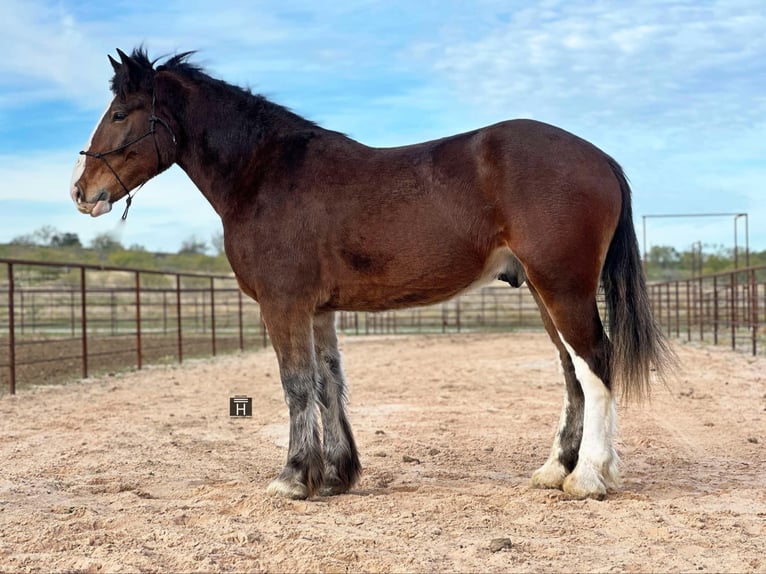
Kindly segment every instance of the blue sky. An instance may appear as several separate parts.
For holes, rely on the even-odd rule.
[[[621,163],[633,184],[635,223],[641,241],[643,215],[696,212],[748,212],[751,248],[766,250],[766,8],[762,0],[614,1],[412,0],[201,2],[186,0],[85,2],[75,1],[3,0],[0,4],[0,212],[0,242],[48,225],[79,234],[85,244],[97,233],[112,232],[126,245],[140,244],[152,250],[174,251],[192,235],[207,241],[221,227],[216,214],[177,166],[148,183],[137,196],[126,224],[120,224],[121,203],[108,215],[93,220],[76,212],[67,193],[73,165],[110,98],[108,55],[144,43],[153,57],[191,49],[210,74],[260,93],[331,129],[341,131],[370,146],[400,145],[441,137],[514,117],[529,117],[557,125],[595,143]],[[647,221],[647,242],[687,249],[697,240],[709,245],[733,246],[733,217]],[[740,224],[740,244],[744,243],[744,225]]]

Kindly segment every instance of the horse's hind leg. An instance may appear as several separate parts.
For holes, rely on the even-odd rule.
[[[571,359],[576,379],[580,384],[583,394],[583,415],[582,437],[575,467],[561,485],[564,492],[575,498],[604,498],[609,487],[616,486],[619,481],[618,457],[613,445],[616,422],[616,409],[610,386],[609,358],[610,344],[604,333],[595,300],[595,289],[591,292],[578,291],[574,285],[557,292],[543,291],[537,283],[536,288],[548,312],[563,345]]]
[[[320,493],[324,495],[334,495],[346,492],[354,485],[361,472],[361,466],[351,428],[346,413],[346,385],[341,366],[333,313],[326,313],[314,316],[314,337],[318,370],[318,395],[323,427],[323,443],[325,467],[324,480]]]
[[[556,328],[536,290],[529,284],[528,286],[539,308],[546,331],[558,351],[566,385],[564,401],[558,426],[549,457],[543,466],[534,473],[531,480],[532,486],[538,488],[561,488],[567,475],[571,473],[577,464],[583,429],[584,398],[581,384],[577,379],[573,362],[560,337]]]
[[[607,489],[618,485],[620,480],[619,471],[619,458],[613,446],[613,442],[617,419],[616,406],[609,384],[607,361],[603,360],[609,349],[609,343],[602,332],[597,351],[588,353],[583,346],[579,352],[567,342],[565,335],[563,341],[569,352],[578,378],[582,384],[584,396],[583,432],[577,463],[574,470],[567,477],[562,486],[564,492],[575,498],[602,498],[606,495]]]
[[[273,309],[262,304],[263,315],[278,358],[281,379],[290,417],[288,457],[284,470],[268,485],[267,492],[271,494],[296,499],[303,499],[314,495],[323,483],[324,465],[319,430],[316,390],[318,375],[314,346],[311,313],[294,309]]]

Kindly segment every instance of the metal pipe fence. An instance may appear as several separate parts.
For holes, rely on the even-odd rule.
[[[256,303],[242,294],[233,275],[178,273],[124,268],[0,259],[0,393],[15,393],[17,386],[47,384],[107,374],[150,364],[180,362],[190,358],[266,347],[270,343]],[[766,347],[766,266],[690,279],[648,285],[654,314],[669,336],[715,344],[728,344],[734,349],[746,349],[756,355]],[[527,288],[511,289],[500,281],[434,306],[373,313],[339,311],[337,321],[338,330],[349,335],[470,332],[542,329],[540,314]]]
[[[258,306],[253,302],[246,303],[233,276],[165,272],[72,264],[47,263],[1,259],[0,265],[6,268],[5,278],[0,278],[0,391],[14,393],[18,385],[51,383],[103,374],[128,368],[140,368],[149,363],[180,362],[187,358],[266,346],[266,335]]]
[[[256,303],[242,294],[233,275],[181,273],[64,263],[47,263],[0,258],[0,393],[15,393],[18,386],[53,383],[102,375],[155,363],[181,362],[189,358],[265,347],[270,343]],[[499,283],[466,294],[440,305],[378,313],[338,312],[338,330],[350,335],[455,332],[484,330],[537,329],[541,327],[539,312],[527,289],[511,289]]]
[[[753,355],[764,352],[766,341],[766,266],[758,266],[694,278],[650,284],[649,291],[654,313],[665,331],[670,336],[689,341],[698,341],[714,345],[725,344],[736,350],[748,351]]]

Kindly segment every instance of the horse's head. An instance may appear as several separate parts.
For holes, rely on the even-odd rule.
[[[114,96],[76,164],[70,188],[70,194],[79,211],[95,217],[111,211],[112,204],[129,194],[131,190],[141,185],[171,165],[176,160],[175,137],[169,123],[157,114],[158,109],[157,72],[143,50],[137,49],[129,56],[117,49],[121,62],[108,57],[115,72],[110,85]]]

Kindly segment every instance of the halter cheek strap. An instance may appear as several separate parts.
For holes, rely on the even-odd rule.
[[[106,166],[126,193],[126,206],[121,218],[125,222],[132,202],[132,198],[141,188],[146,182],[142,183],[137,187],[132,195],[127,187],[114,169],[107,160],[107,156],[124,150],[149,136],[153,137],[157,159],[157,171],[155,175],[161,173],[161,154],[156,136],[156,124],[159,123],[170,133],[173,144],[177,145],[176,137],[174,133],[167,122],[155,114],[156,90],[156,82],[153,88],[152,95],[151,114],[149,120],[150,126],[148,131],[128,142],[105,152],[92,152],[84,150],[78,152],[82,155],[103,161]]]

